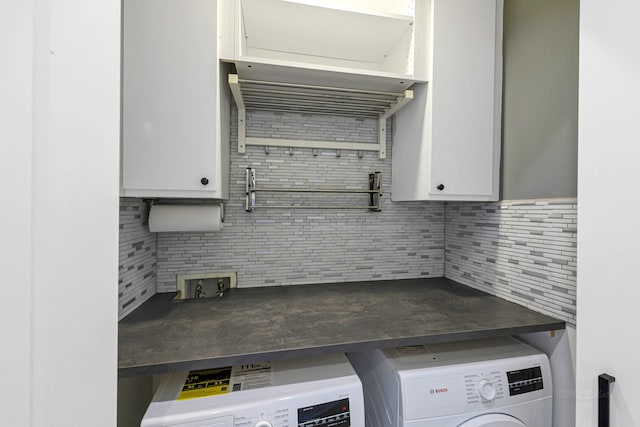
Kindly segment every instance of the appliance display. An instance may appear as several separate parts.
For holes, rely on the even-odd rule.
[[[342,399],[337,401],[318,404],[298,409],[298,427],[327,427],[350,426],[349,399]]]
[[[541,367],[537,366],[532,368],[507,372],[507,376],[509,384],[509,392],[510,396],[531,392],[544,389],[544,386]]]

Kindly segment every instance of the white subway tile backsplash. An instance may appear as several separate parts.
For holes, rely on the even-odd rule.
[[[220,233],[162,233],[158,235],[158,265],[157,288],[159,292],[175,290],[176,274],[210,271],[238,271],[238,287],[409,278],[438,277],[444,274],[444,204],[429,202],[392,203],[389,191],[391,174],[391,125],[387,133],[387,160],[379,160],[376,152],[364,152],[361,159],[354,151],[342,151],[337,158],[335,150],[318,149],[315,157],[310,149],[295,149],[292,157],[285,147],[271,147],[266,155],[263,147],[248,146],[246,154],[237,154],[237,115],[234,107],[232,116],[230,198],[225,207],[225,225]],[[302,209],[287,210],[258,208],[252,213],[244,212],[245,167],[255,168],[257,185],[279,186],[285,188],[296,187],[362,189],[368,188],[368,173],[382,171],[383,188],[382,212],[372,213],[364,210]],[[261,112],[249,112],[247,119],[247,135],[259,137],[299,138],[338,141],[375,143],[377,139],[377,121],[342,117]],[[258,204],[368,204],[367,195],[301,195],[258,193]]]
[[[517,201],[448,203],[445,209],[445,276],[457,281],[564,320],[575,325],[576,321],[576,265],[577,203],[575,199],[550,199]]]
[[[120,229],[119,238],[119,289],[118,308],[119,320],[124,317],[153,295],[156,291],[156,235],[148,231],[148,207],[142,200],[130,198],[120,198],[120,206],[119,225]]]
[[[247,287],[446,276],[457,281],[575,324],[577,203],[575,199],[557,199],[489,202],[391,202],[390,188],[392,147],[391,126],[387,126],[387,160],[378,160],[377,153],[344,151],[337,158],[335,150],[317,149],[315,157],[310,149],[295,148],[292,156],[286,147],[271,147],[266,155],[264,148],[248,146],[246,154],[237,154],[236,110],[232,109],[230,198],[225,207],[225,225],[219,233],[149,233],[147,223],[147,205],[140,199],[121,198],[120,222],[119,313],[121,319],[156,292],[167,292],[176,290],[176,275],[216,271],[237,271],[239,287]],[[382,212],[372,213],[364,210],[302,209],[257,209],[252,214],[244,211],[245,171],[247,167],[256,168],[257,186],[363,189],[368,187],[368,173],[381,170],[383,187]],[[373,120],[259,111],[248,114],[247,131],[249,136],[375,143],[377,139],[377,122]],[[368,204],[367,196],[266,194],[258,192],[258,204]]]

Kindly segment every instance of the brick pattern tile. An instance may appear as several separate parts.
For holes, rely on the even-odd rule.
[[[577,199],[550,199],[545,200],[506,201],[486,203],[448,203],[445,209],[445,276],[464,284],[474,287],[576,325],[576,271]]]
[[[127,315],[154,294],[156,289],[156,235],[148,231],[148,207],[142,200],[130,198],[120,198],[119,239],[119,301],[118,306],[120,319]]]
[[[158,233],[157,292],[175,291],[177,274],[214,271],[237,271],[239,287],[249,287],[363,280],[438,277],[444,274],[444,204],[431,202],[392,203],[390,195],[391,161],[391,126],[387,127],[387,160],[379,160],[376,152],[362,152],[361,159],[355,151],[341,151],[338,158],[335,150],[317,149],[315,157],[311,149],[296,148],[290,156],[288,148],[271,147],[266,155],[264,147],[248,146],[246,154],[237,154],[237,116],[234,107],[232,116],[230,198],[225,208],[226,219],[223,230],[218,233]],[[310,209],[258,209],[251,213],[245,212],[245,171],[247,167],[256,169],[257,187],[367,189],[369,172],[382,171],[383,192],[383,211],[376,213],[360,210]],[[377,142],[377,120],[328,116],[257,111],[247,114],[247,132],[249,136],[373,143]],[[342,195],[257,193],[257,204],[351,205],[368,205],[368,195]]]

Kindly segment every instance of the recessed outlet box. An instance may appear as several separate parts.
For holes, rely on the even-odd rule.
[[[207,272],[205,273],[198,273],[182,275],[177,275],[177,293],[174,299],[185,299],[220,297],[218,282],[224,286],[224,291],[237,287],[237,272]]]

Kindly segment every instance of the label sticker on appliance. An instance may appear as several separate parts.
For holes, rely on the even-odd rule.
[[[178,400],[182,400],[224,394],[228,393],[230,389],[230,380],[232,369],[231,367],[225,367],[223,368],[206,369],[200,370],[190,371],[177,398]]]
[[[398,356],[404,356],[421,355],[430,353],[426,346],[422,345],[415,345],[411,346],[405,346],[396,348],[396,352]]]
[[[263,363],[259,363],[236,366],[232,368],[231,379],[231,391],[238,391],[262,388],[274,385],[273,373],[270,361]]]

